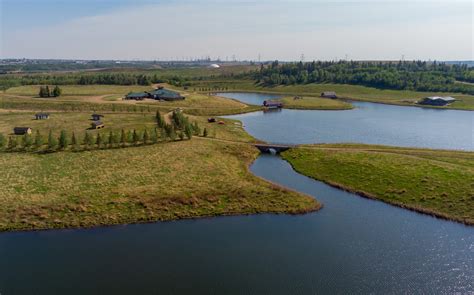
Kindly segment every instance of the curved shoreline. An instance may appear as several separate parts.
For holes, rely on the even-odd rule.
[[[378,201],[394,206],[412,211],[418,213],[431,216],[437,218],[444,220],[449,221],[455,222],[463,224],[467,226],[474,226],[474,221],[471,221],[459,218],[449,216],[445,214],[437,212],[433,210],[428,209],[414,206],[407,205],[399,202],[393,202],[384,200],[378,197],[374,194],[369,193],[362,190],[358,190],[348,186],[346,186],[337,182],[321,179],[305,174],[294,166],[291,162],[281,157],[281,159],[287,162],[292,168],[297,173],[310,178],[314,180],[319,181],[326,184],[338,189],[351,193],[355,194],[361,197]]]

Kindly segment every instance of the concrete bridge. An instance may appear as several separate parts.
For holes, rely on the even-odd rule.
[[[254,146],[260,150],[260,152],[265,153],[279,153],[287,150],[295,146],[290,145],[280,144],[279,144],[255,144]]]

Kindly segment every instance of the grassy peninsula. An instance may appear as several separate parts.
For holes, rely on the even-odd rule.
[[[331,144],[333,145],[314,145],[304,146],[284,152],[283,156],[298,172],[337,187],[408,209],[472,225],[474,224],[474,153],[470,152],[405,148],[365,145]]]

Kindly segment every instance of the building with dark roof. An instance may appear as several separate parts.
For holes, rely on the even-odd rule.
[[[94,113],[94,114],[91,115],[92,120],[95,121],[100,121],[102,117],[104,117],[103,115]]]
[[[180,93],[167,89],[161,88],[159,88],[149,93],[150,98],[156,99],[169,101],[182,100],[184,99],[184,95],[183,97]]]
[[[48,119],[49,118],[49,114],[48,113],[44,113],[42,112],[40,113],[36,113],[35,116],[36,120]]]
[[[131,92],[125,96],[125,99],[128,100],[144,100],[144,99],[149,97],[150,96],[149,93],[145,92],[139,92],[135,93]]]
[[[419,103],[417,104],[425,105],[440,106],[444,106],[455,101],[455,98],[451,97],[429,96],[431,97],[426,97],[422,100],[417,102]]]
[[[326,92],[322,92],[320,96],[322,97],[329,98],[333,98],[333,99],[337,98],[336,92],[332,91],[324,91]]]
[[[32,133],[32,129],[29,127],[14,127],[14,134],[17,135],[31,134]]]
[[[95,121],[91,123],[92,130],[93,129],[100,129],[105,127],[105,125],[100,121]]]
[[[266,100],[263,102],[263,106],[267,108],[282,108],[283,106],[283,104],[282,103],[277,101]]]

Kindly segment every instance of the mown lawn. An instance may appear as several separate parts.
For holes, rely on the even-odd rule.
[[[189,141],[181,141],[141,147],[83,152],[60,152],[49,154],[11,153],[0,153],[0,165],[2,169],[0,180],[0,230],[20,230],[92,226],[197,217],[235,214],[272,213],[302,213],[318,209],[319,205],[315,199],[275,186],[252,175],[246,168],[257,155],[257,150],[248,144],[228,143],[210,139],[194,138]]]
[[[365,145],[339,145],[323,145],[305,146],[284,152],[283,157],[300,173],[359,194],[418,211],[469,224],[474,224],[474,153],[470,152],[402,148]]]

